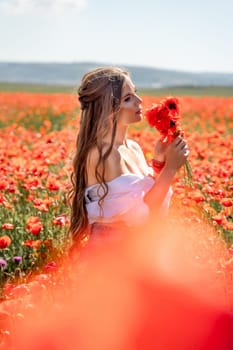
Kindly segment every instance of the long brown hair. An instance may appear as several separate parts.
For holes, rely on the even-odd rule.
[[[71,176],[72,188],[69,194],[71,205],[71,211],[69,232],[71,233],[73,242],[77,242],[84,237],[88,227],[88,220],[85,202],[85,191],[87,184],[87,162],[89,153],[93,147],[97,147],[99,156],[95,171],[95,175],[98,182],[103,189],[103,195],[99,200],[100,209],[103,201],[108,192],[108,187],[105,181],[105,162],[112,150],[117,128],[117,112],[120,106],[122,87],[128,72],[118,67],[100,67],[85,74],[82,79],[78,91],[78,95],[81,107],[80,127],[76,142],[76,152],[73,161],[73,172]],[[110,144],[108,148],[103,150],[103,138],[109,131],[112,126],[112,135]],[[113,115],[112,123],[109,115]]]

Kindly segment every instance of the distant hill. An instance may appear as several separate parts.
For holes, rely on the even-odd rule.
[[[0,82],[21,83],[27,83],[61,85],[78,85],[83,74],[93,68],[108,65],[96,62],[64,63],[26,63],[0,62]],[[118,66],[126,68],[130,73],[135,84],[138,88],[156,88],[178,86],[233,86],[233,73],[209,73],[203,72],[197,73],[160,69],[140,66],[118,65]]]

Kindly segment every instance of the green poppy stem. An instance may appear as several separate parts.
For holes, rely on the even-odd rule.
[[[193,174],[192,169],[187,159],[185,160],[184,169],[185,173],[184,180],[186,185],[191,185],[192,187],[193,183]]]

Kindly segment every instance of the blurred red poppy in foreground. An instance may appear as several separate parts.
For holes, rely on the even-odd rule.
[[[47,304],[38,311],[38,317],[35,312],[17,325],[17,333],[14,338],[17,345],[17,350],[37,350],[41,349],[72,350],[76,349],[83,350],[171,350],[233,350],[233,319],[224,300],[224,285],[216,280],[216,267],[196,260],[196,251],[185,235],[187,229],[180,227],[172,228],[148,226],[144,228],[142,232],[126,235],[123,241],[102,241],[103,245],[95,246],[95,239],[91,240],[84,249],[83,254],[77,258],[78,262],[72,266],[73,272],[71,280],[67,286],[66,298],[58,296],[60,305],[49,310]],[[211,258],[215,261],[214,253],[209,251],[209,256],[203,256],[203,261]],[[33,322],[36,316],[37,322]]]

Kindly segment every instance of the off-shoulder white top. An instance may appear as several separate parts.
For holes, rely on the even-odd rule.
[[[155,179],[149,175],[141,175],[130,173],[122,174],[111,181],[107,182],[108,188],[108,193],[103,202],[102,207],[102,213],[98,201],[103,193],[103,188],[98,184],[87,187],[85,191],[85,199],[88,216],[88,220],[90,224],[94,222],[110,223],[117,221],[123,221],[129,226],[133,226],[143,224],[143,221],[147,219],[149,215],[149,207],[144,201],[144,196],[152,187],[155,182]],[[161,213],[166,214],[169,207],[171,197],[173,192],[171,186],[161,206]]]

